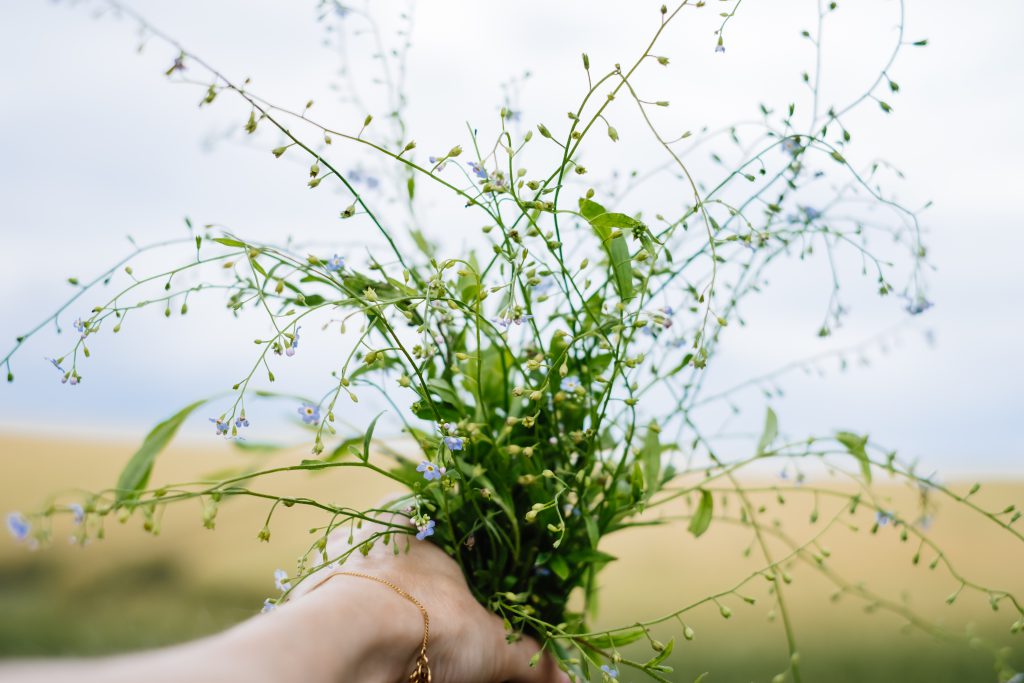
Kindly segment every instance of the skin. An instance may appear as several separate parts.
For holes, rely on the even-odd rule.
[[[424,632],[420,610],[386,586],[364,578],[324,573],[310,578],[295,589],[293,599],[268,614],[259,615],[224,632],[197,641],[153,651],[107,658],[17,662],[0,666],[0,681],[26,683],[157,683],[185,681],[197,683],[243,680],[254,683],[302,680],[306,683],[399,683],[409,680]],[[418,599],[430,615],[430,638],[427,652],[434,683],[568,683],[569,679],[546,654],[532,669],[528,663],[540,646],[528,637],[508,645],[500,619],[475,601],[457,564],[436,545],[412,539],[409,551],[394,555],[391,548],[378,543],[366,557],[356,551],[343,566],[343,571],[360,572],[390,581]],[[327,550],[334,557],[348,547],[346,538],[333,538]],[[374,529],[365,525],[353,542],[358,545]]]

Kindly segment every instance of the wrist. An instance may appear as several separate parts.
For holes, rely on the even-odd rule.
[[[384,585],[356,577],[335,575],[316,588],[264,615],[256,617],[207,643],[222,661],[234,662],[235,673],[249,681],[303,680],[309,683],[331,683],[355,681],[362,683],[397,683],[407,680],[413,669],[423,636],[423,620],[416,607]]]
[[[315,613],[318,625],[316,637],[323,640],[326,651],[330,653],[331,669],[328,673],[330,681],[359,681],[393,683],[407,680],[414,667],[424,635],[424,625],[422,615],[415,605],[386,585],[361,577],[336,574],[294,604],[297,609],[306,602],[311,617]]]

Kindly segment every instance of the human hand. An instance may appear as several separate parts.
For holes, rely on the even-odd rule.
[[[482,606],[473,596],[457,563],[434,543],[410,539],[407,552],[404,539],[399,539],[399,553],[395,554],[391,545],[377,542],[365,556],[359,551],[353,552],[339,569],[325,569],[308,578],[293,591],[293,600],[298,604],[311,600],[321,600],[336,604],[347,620],[342,629],[378,631],[390,644],[374,655],[382,666],[383,680],[405,681],[414,667],[423,633],[421,616],[414,605],[389,588],[361,577],[335,574],[339,571],[360,573],[390,582],[422,602],[430,618],[430,634],[427,652],[434,683],[568,683],[569,677],[558,669],[552,657],[546,653],[533,668],[528,663],[540,647],[534,639],[525,637],[509,645],[501,620]],[[350,545],[348,531],[334,534],[328,542],[327,557],[337,557],[387,529],[380,524],[365,524],[354,535]],[[354,604],[365,605],[359,614],[354,614],[350,607]],[[394,521],[407,522],[405,518],[396,517]]]

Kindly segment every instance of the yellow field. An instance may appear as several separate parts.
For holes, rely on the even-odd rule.
[[[276,514],[271,544],[256,542],[268,506],[263,501],[243,500],[223,505],[213,533],[200,526],[201,505],[174,506],[165,516],[159,537],[144,533],[137,517],[123,526],[110,519],[105,540],[80,549],[62,541],[72,531],[69,519],[56,524],[53,547],[34,554],[6,540],[0,543],[0,611],[24,616],[29,631],[0,630],[2,655],[33,652],[101,651],[164,642],[205,632],[254,613],[261,595],[271,593],[273,569],[289,566],[309,541],[308,527],[322,520],[298,507]],[[876,603],[849,592],[835,604],[830,599],[837,584],[797,559],[786,565],[791,581],[784,593],[807,669],[831,673],[828,680],[995,680],[990,657],[959,644],[937,645],[934,639],[900,633],[907,619],[884,608],[864,611]],[[686,532],[685,522],[632,529],[609,539],[604,549],[620,558],[602,574],[605,591],[598,622],[609,625],[658,616],[734,586],[765,564],[756,544],[747,558],[742,553],[754,540],[750,531],[718,518],[699,541]],[[1007,630],[1014,619],[1007,603],[994,613],[985,596],[966,589],[952,607],[944,600],[959,584],[945,568],[928,569],[936,553],[924,548],[919,566],[911,563],[918,544],[902,541],[891,524],[870,535],[874,513],[865,509],[852,518],[847,513],[819,541],[831,553],[826,565],[837,580],[861,585],[899,608],[902,604],[959,636],[969,626],[998,644],[1011,646],[1010,657],[1020,668],[1024,636],[1011,637]],[[698,633],[693,643],[678,644],[675,660],[681,682],[709,668],[708,681],[767,680],[785,665],[786,650],[774,600],[767,581],[758,577],[738,591],[758,601],[752,606],[731,595],[721,600],[734,614],[726,621],[712,602],[683,617]],[[37,509],[54,491],[95,490],[111,485],[136,444],[62,441],[0,435],[0,509]],[[1024,595],[1024,544],[980,515],[942,501],[930,534],[962,576],[985,586]],[[355,506],[372,504],[387,494],[390,486],[369,474],[351,470],[289,475],[253,486],[273,494],[300,494]],[[194,480],[254,458],[278,464],[304,457],[301,452],[256,456],[216,443],[199,447],[176,445],[160,457],[152,482],[165,483]],[[817,523],[809,521],[816,497],[806,488],[785,493],[786,503],[780,506],[773,491],[755,495],[755,502],[765,506],[761,522],[778,520],[790,536],[805,541],[823,530],[844,502],[819,496]],[[993,510],[1024,501],[1024,483],[985,483],[975,501]],[[911,516],[917,492],[899,484],[881,482],[876,493],[888,506]],[[88,601],[99,595],[120,603],[117,611],[98,609]],[[890,679],[871,672],[871,660],[896,673]],[[789,553],[781,542],[770,540],[770,550],[777,559]],[[724,513],[735,520],[739,503],[732,496]],[[658,635],[664,639],[680,633],[678,621]],[[666,514],[685,515],[683,502]],[[839,491],[850,489],[827,481],[819,483]],[[85,636],[79,619],[89,622],[90,637]],[[751,486],[773,486],[784,482],[750,482]],[[190,596],[175,602],[173,592]],[[971,482],[952,487],[966,491]]]

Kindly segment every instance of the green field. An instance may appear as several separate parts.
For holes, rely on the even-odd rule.
[[[199,505],[169,510],[157,538],[142,531],[139,519],[107,523],[106,540],[79,547],[63,542],[72,529],[66,519],[55,525],[53,547],[33,553],[5,539],[0,544],[0,656],[107,653],[171,643],[213,631],[252,615],[273,589],[271,575],[275,567],[288,567],[309,538],[306,530],[316,518],[296,508],[275,519],[271,544],[255,541],[267,507],[246,500],[222,507],[215,532],[201,528]],[[907,619],[849,592],[834,603],[835,584],[801,562],[786,566],[792,581],[786,592],[806,681],[996,681],[992,654],[981,645],[968,645],[967,629],[997,647],[1005,647],[1013,664],[1024,669],[1024,636],[1008,634],[1013,618],[1005,607],[994,612],[983,595],[965,592],[952,607],[944,602],[957,583],[941,569],[929,570],[927,555],[917,567],[910,562],[917,547],[900,542],[897,531],[886,526],[871,536],[868,513],[851,520],[860,531],[838,525],[820,540],[831,553],[826,565],[840,581],[845,579],[936,623],[956,638],[945,641],[906,627]],[[620,558],[603,573],[605,591],[598,622],[608,625],[652,618],[738,583],[764,563],[755,552],[744,558],[751,533],[721,518],[697,541],[679,523],[633,530],[609,539],[606,550]],[[677,621],[656,635],[663,640],[676,636],[672,680],[689,681],[708,670],[706,681],[768,681],[787,664],[786,642],[779,620],[769,620],[774,600],[760,577],[743,589],[757,604],[726,598],[733,615],[726,621],[712,603],[693,610],[684,619],[697,632],[694,641],[682,641]],[[61,442],[3,435],[0,498],[4,510],[36,508],[54,491],[108,486],[133,448],[131,443]],[[973,513],[943,503],[936,518],[933,536],[962,574],[985,585],[1024,594],[1024,545]],[[303,493],[349,504],[372,503],[387,493],[387,486],[361,473],[297,475],[269,482],[262,489],[278,494]],[[177,446],[165,454],[153,481],[190,480],[253,457],[224,448]],[[765,520],[779,519],[792,535],[803,539],[819,532],[840,503],[820,500],[818,522],[809,522],[814,496],[794,491],[781,506],[773,493],[761,496]],[[995,508],[1024,501],[1024,484],[994,483],[984,485],[977,501]],[[899,509],[912,507],[914,491],[882,482],[878,492]],[[624,669],[620,681],[645,680]],[[274,462],[297,455],[275,455]]]

